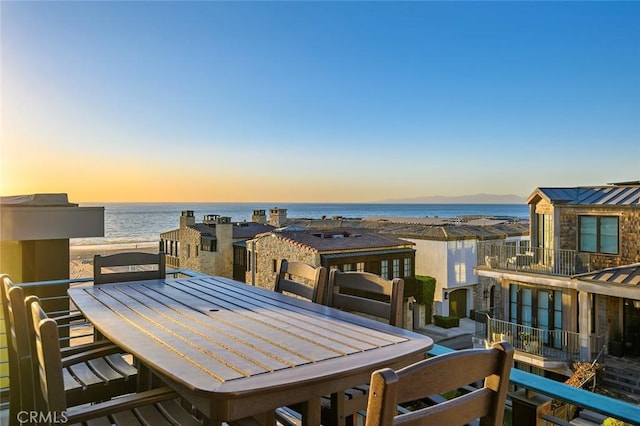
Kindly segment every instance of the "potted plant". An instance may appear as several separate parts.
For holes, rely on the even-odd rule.
[[[609,354],[619,357],[623,356],[623,338],[622,333],[617,329],[614,333],[612,338],[609,343]]]
[[[520,338],[523,348],[526,352],[533,353],[537,353],[539,349],[539,341],[537,337],[533,334],[528,332],[520,332]]]

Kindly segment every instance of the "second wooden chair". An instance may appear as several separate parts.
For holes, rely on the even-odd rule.
[[[403,316],[404,280],[397,278],[387,280],[375,274],[366,272],[343,272],[336,269],[330,271],[327,292],[326,305],[359,314],[363,314],[388,323],[394,326],[403,327]],[[342,418],[357,415],[357,413],[366,409],[369,384],[364,384],[354,388],[346,389],[343,395],[337,394],[332,394],[330,407],[327,411],[326,403],[323,409],[323,415],[328,421],[342,423]],[[353,421],[353,416],[351,420],[347,419],[346,422]]]
[[[304,298],[313,302],[322,304],[324,299],[327,281],[327,269],[321,266],[315,267],[307,263],[295,261],[289,261],[282,259],[277,275],[274,288],[276,292],[283,293],[290,293]]]

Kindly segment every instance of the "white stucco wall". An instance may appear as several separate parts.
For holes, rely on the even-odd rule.
[[[406,240],[414,243],[416,252],[415,259],[415,271],[416,275],[424,275],[436,278],[436,288],[434,298],[435,301],[442,301],[443,289],[447,287],[448,275],[447,258],[448,254],[446,241],[424,240],[403,238]]]

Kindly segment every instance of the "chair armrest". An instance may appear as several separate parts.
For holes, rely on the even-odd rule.
[[[115,346],[113,343],[107,340],[102,340],[98,341],[90,342],[89,343],[73,346],[61,348],[61,353],[63,358],[71,356],[80,353],[104,347],[111,347]],[[121,349],[120,352],[124,352]]]
[[[51,318],[55,320],[58,325],[70,325],[68,324],[74,321],[87,321],[83,314],[79,312],[71,314],[70,314],[53,317]]]
[[[116,345],[110,345],[108,346],[98,347],[78,353],[66,356],[62,359],[62,366],[65,367],[105,356],[118,353],[123,353],[124,351]]]
[[[83,422],[100,417],[103,417],[117,412],[129,410],[142,406],[177,398],[180,396],[168,387],[162,387],[149,391],[127,395],[89,406],[75,407],[69,408],[66,412],[67,422],[71,424]]]

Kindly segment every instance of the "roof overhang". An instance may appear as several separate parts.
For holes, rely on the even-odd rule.
[[[639,292],[637,286],[627,286],[614,283],[610,283],[582,280],[577,277],[564,277],[522,272],[500,270],[484,266],[478,266],[474,268],[476,275],[501,280],[506,280],[525,284],[540,285],[552,287],[565,288],[601,295],[632,299],[639,299]]]
[[[76,205],[56,206],[13,206],[1,205],[0,210],[0,240],[6,241],[64,239],[75,238],[104,237],[104,207],[80,207]]]
[[[406,254],[413,253],[416,251],[412,248],[401,248],[397,249],[392,249],[370,250],[364,250],[343,252],[333,253],[320,253],[321,257],[325,259],[334,259],[354,257],[369,256],[379,255],[394,254]]]

